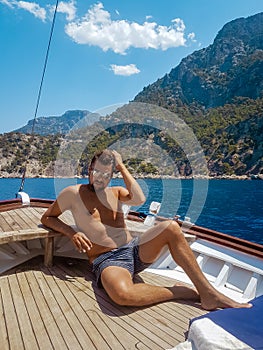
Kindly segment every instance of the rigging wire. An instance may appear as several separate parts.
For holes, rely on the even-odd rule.
[[[37,116],[42,90],[45,75],[47,66],[50,48],[55,24],[56,17],[58,6],[59,0],[56,0],[56,2],[52,23],[49,38],[43,69],[42,74],[41,80],[38,92],[36,105],[35,110],[32,127],[31,132],[31,136],[29,144],[31,145],[32,144],[34,139],[35,127]],[[27,156],[23,170],[21,182],[20,187],[18,191],[19,192],[23,191],[26,175],[26,171],[29,157],[30,149],[29,147]],[[17,193],[16,196],[17,198]]]

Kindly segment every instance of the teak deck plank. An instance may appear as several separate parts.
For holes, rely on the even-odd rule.
[[[35,226],[30,222],[29,224],[29,220],[27,214],[26,216],[26,212],[20,209],[15,209],[12,211],[9,212],[14,214],[12,215],[16,215],[16,217],[21,226],[22,229],[26,229],[30,227],[31,228]]]
[[[36,222],[31,220],[28,214],[29,213],[29,209],[28,207],[26,211],[25,208],[20,208],[22,209],[16,209],[8,211],[8,212],[13,219],[16,220],[17,224],[19,224],[20,228],[21,229],[25,229],[34,227],[38,227],[37,226]],[[39,224],[39,220],[38,218],[38,222]]]
[[[35,300],[35,296],[37,293],[37,291],[32,290],[30,285],[31,275],[30,271],[26,271],[23,273],[16,273],[17,277],[21,290],[22,295],[23,293],[23,301],[25,305],[30,319],[32,332],[35,334],[36,340],[38,345],[37,349],[41,348],[42,344],[45,344],[45,349],[52,349],[52,344],[44,322],[43,321],[41,315],[42,312],[45,312],[45,310],[39,310],[37,304]],[[1,285],[1,279],[0,282]]]
[[[32,225],[37,227],[40,223],[40,216],[36,216],[31,212],[35,209],[32,207],[28,207],[26,208],[22,208],[21,212],[27,216],[28,223]],[[32,227],[31,225],[30,227]]]
[[[4,349],[8,349],[9,347],[8,335],[6,325],[6,323],[1,320],[0,325],[1,344],[1,345],[3,348]],[[3,287],[1,283],[0,285],[0,315],[4,316],[4,310],[5,312],[3,300],[2,289]]]
[[[31,322],[27,312],[26,305],[22,302],[21,302],[23,299],[23,295],[20,288],[16,275],[13,275],[9,276],[9,283],[12,287],[11,291],[12,295],[12,299],[14,306],[15,311],[18,316],[18,321],[23,342],[24,348],[29,350],[30,349],[36,349],[37,347],[37,341],[36,341],[34,333],[31,326]],[[11,331],[12,333],[12,329],[11,327]],[[22,345],[21,343],[21,347],[22,349]]]
[[[0,215],[0,224],[1,232],[5,232],[13,230],[12,229],[12,228],[5,219],[4,214],[3,216],[1,212]]]
[[[76,349],[83,349],[78,339],[79,337],[78,332],[75,332],[74,328],[82,326],[78,324],[78,320],[74,312],[75,305],[70,305],[67,299],[64,299],[59,287],[54,280],[54,278],[48,278],[40,271],[35,272],[40,283],[39,287],[42,292],[46,305],[50,311],[51,310],[54,317],[54,321],[58,329],[62,330],[61,337],[65,342],[69,348]],[[87,338],[87,348],[91,344]],[[60,283],[63,284],[63,282]]]
[[[0,219],[1,223],[3,221],[4,226],[5,225],[7,224],[9,228],[8,230],[10,231],[14,230],[18,230],[19,229],[19,225],[17,225],[15,221],[12,218],[9,213],[10,212],[4,212],[2,213],[1,214],[1,221]]]
[[[206,313],[195,306],[188,305],[173,301],[143,308],[134,308],[118,306],[110,300],[103,289],[97,288],[94,284],[94,277],[87,261],[68,258],[55,257],[55,264],[52,268],[48,268],[43,265],[41,257],[37,257],[11,270],[0,277],[0,310],[4,316],[0,326],[0,338],[1,350],[42,349],[54,349],[58,350],[71,349],[107,350],[108,349],[121,350],[125,349],[156,350],[172,348],[184,339],[184,334],[187,330],[189,318]],[[172,285],[174,281],[144,272],[139,275],[145,281],[154,281],[154,284],[167,284]]]
[[[34,207],[30,207],[32,216],[32,219],[36,218],[34,219],[38,220],[36,221],[39,222],[39,219],[43,214],[46,210],[46,208],[42,208],[38,207],[39,208]],[[37,210],[38,209],[40,210]]]
[[[63,337],[59,326],[57,326],[55,318],[57,317],[53,312],[48,306],[39,286],[38,281],[35,277],[34,273],[29,271],[27,274],[28,282],[30,286],[35,302],[37,309],[38,309],[47,334],[48,335],[53,348],[57,349],[61,348],[62,343],[64,348],[66,343],[63,341]]]
[[[17,216],[21,218],[21,220],[23,220],[25,224],[24,225],[25,228],[29,228],[38,227],[38,226],[40,223],[39,217],[34,220],[33,221],[31,217],[29,214],[32,209],[32,208],[27,207],[29,208],[14,209],[13,212],[15,212]]]
[[[19,230],[23,229],[32,228],[37,228],[40,223],[40,215],[32,220],[32,216],[31,212],[32,208],[28,207],[24,208],[22,208],[10,210],[8,211],[0,212],[0,224],[1,230],[2,232]]]
[[[23,341],[16,313],[14,306],[11,292],[10,288],[13,288],[10,286],[9,288],[9,283],[8,279],[1,280],[2,307],[4,312],[4,320],[7,331],[8,340],[8,344],[11,350],[12,349],[23,349]],[[1,345],[4,341],[4,339],[1,339]],[[19,331],[13,331],[13,329],[17,330]]]

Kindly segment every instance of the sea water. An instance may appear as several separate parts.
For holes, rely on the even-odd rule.
[[[145,204],[139,207],[133,207],[132,209],[147,213],[151,202],[156,201],[162,203],[159,215],[170,217],[176,215],[180,215],[182,219],[189,216],[193,223],[218,231],[254,242],[263,244],[263,181],[257,180],[209,180],[165,179],[137,179],[146,195],[146,200]],[[64,187],[78,183],[87,183],[87,179],[51,179],[38,178],[34,179],[26,179],[24,189],[29,195],[32,198],[55,199],[57,195]],[[21,179],[0,179],[0,200],[5,200],[14,198],[20,186]],[[113,179],[110,185],[123,185],[123,180],[119,179]]]

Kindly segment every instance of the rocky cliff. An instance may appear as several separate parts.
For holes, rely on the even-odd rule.
[[[165,106],[178,105],[178,106],[196,104],[206,108],[218,107],[228,103],[235,103],[236,97],[244,97],[255,99],[262,96],[263,88],[263,13],[258,14],[247,18],[240,18],[227,23],[220,31],[211,45],[206,48],[197,51],[183,59],[180,64],[163,77],[154,83],[145,88],[133,99],[138,102],[150,102]]]

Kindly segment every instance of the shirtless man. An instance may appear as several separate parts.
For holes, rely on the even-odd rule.
[[[69,237],[72,242],[80,252],[86,253],[93,268],[98,284],[102,285],[111,299],[119,305],[142,306],[170,300],[185,299],[200,300],[203,308],[207,310],[212,310],[218,308],[237,307],[251,307],[248,303],[241,304],[236,302],[217,291],[207,280],[200,269],[192,252],[182,233],[178,224],[172,220],[165,221],[148,229],[140,238],[133,239],[125,225],[123,213],[121,209],[122,203],[130,205],[140,205],[145,201],[145,197],[139,185],[124,165],[120,154],[115,151],[105,150],[92,158],[89,170],[89,184],[71,186],[64,189],[44,214],[41,220],[44,225]],[[182,267],[193,283],[196,290],[180,284],[170,287],[155,286],[144,283],[133,283],[133,277],[134,273],[140,272],[156,260],[166,245],[169,249],[171,254],[176,263]],[[107,187],[115,169],[121,172],[126,187]],[[70,210],[74,217],[77,229],[76,230],[62,222],[58,217],[66,210]]]

